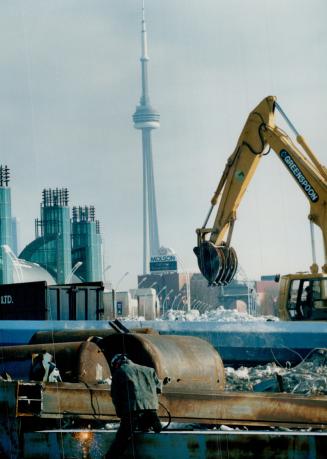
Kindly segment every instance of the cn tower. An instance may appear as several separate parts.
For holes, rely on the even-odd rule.
[[[142,51],[140,60],[141,66],[142,91],[140,101],[133,116],[134,127],[142,131],[143,172],[143,274],[148,273],[148,258],[159,255],[159,238],[154,179],[152,154],[151,131],[161,126],[159,122],[160,117],[159,113],[151,106],[149,95],[148,78],[148,62],[149,60],[147,48],[147,35],[146,28],[144,0],[142,2],[142,20],[141,43]]]

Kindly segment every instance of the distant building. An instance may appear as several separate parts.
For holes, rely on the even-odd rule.
[[[192,308],[198,309],[202,312],[222,306],[226,309],[232,309],[245,310],[249,313],[256,314],[256,298],[255,281],[249,281],[234,279],[229,285],[216,287],[212,286],[208,287],[208,281],[199,273],[194,273],[191,278],[191,288]]]
[[[245,311],[253,315],[257,314],[257,297],[255,281],[235,279],[228,285],[217,287],[209,286],[207,281],[202,274],[198,273],[162,272],[138,276],[138,284],[139,288],[152,288],[156,290],[161,307],[161,312],[165,312],[169,309],[175,309],[186,310],[187,304],[187,283],[190,282],[190,305],[191,309],[197,309],[202,313],[208,310],[216,309],[217,307],[222,306],[226,309],[237,309],[240,311]]]
[[[171,308],[178,309],[185,309],[187,301],[187,282],[192,276],[192,274],[175,272],[163,272],[159,273],[153,273],[145,275],[138,275],[138,288],[152,288],[156,290],[160,304],[162,313]]]
[[[219,287],[209,287],[208,282],[201,273],[194,273],[192,277],[191,284],[192,309],[198,309],[203,312],[204,309],[212,309],[217,308],[221,304],[219,298]]]
[[[276,279],[280,278],[277,276],[279,275],[274,274],[276,275],[262,275],[260,279],[262,281],[272,281],[276,282]],[[277,281],[278,283],[278,280]]]
[[[261,280],[256,282],[257,298],[260,310],[260,314],[267,315],[278,315],[278,309],[277,302],[279,290],[279,285],[276,281],[276,275],[270,276],[261,276]]]
[[[137,309],[136,309],[138,317],[144,317],[145,320],[153,320],[160,316],[160,304],[157,300],[157,297],[155,289],[149,288],[150,289],[144,288],[138,289],[130,289],[131,298],[136,300]]]

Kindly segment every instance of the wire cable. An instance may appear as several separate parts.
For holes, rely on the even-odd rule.
[[[171,414],[165,405],[163,404],[159,401],[159,405],[165,410],[168,416],[168,423],[161,429],[163,430],[167,430],[170,424],[171,424],[171,420],[172,420]]]

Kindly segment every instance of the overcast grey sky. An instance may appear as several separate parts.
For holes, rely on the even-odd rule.
[[[142,173],[140,133],[133,128],[131,117],[140,98],[140,36],[141,0],[2,0],[0,7],[0,135],[1,163],[10,166],[12,176],[13,213],[21,220],[21,246],[34,239],[34,218],[38,217],[41,192],[44,187],[69,187],[71,205],[93,204],[101,222],[106,251],[106,263],[113,267],[107,272],[114,285],[127,270],[131,273],[119,287],[133,287],[142,268]],[[323,0],[146,0],[146,13],[150,56],[149,69],[151,102],[161,114],[161,128],[153,133],[153,147],[160,239],[162,245],[173,247],[189,271],[198,268],[192,250],[196,240],[194,229],[202,224],[227,158],[231,154],[249,111],[266,95],[274,95],[324,164],[327,158],[325,133],[327,116],[327,2]],[[241,264],[250,278],[262,274],[306,270],[311,262],[307,200],[272,152],[263,159],[239,210],[233,241]]]

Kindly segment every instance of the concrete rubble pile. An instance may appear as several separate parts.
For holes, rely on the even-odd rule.
[[[172,320],[189,321],[204,321],[227,322],[253,322],[278,321],[279,319],[274,316],[253,316],[245,312],[240,312],[235,309],[233,310],[227,310],[222,305],[217,308],[208,310],[201,314],[199,310],[193,308],[191,311],[187,312],[179,310],[169,310],[165,315],[164,319]]]
[[[289,365],[282,367],[273,362],[263,366],[249,367],[241,367],[237,369],[229,367],[225,368],[226,380],[226,390],[231,391],[259,391],[282,392],[309,395],[327,395],[327,349],[315,349],[299,364],[293,367]]]

